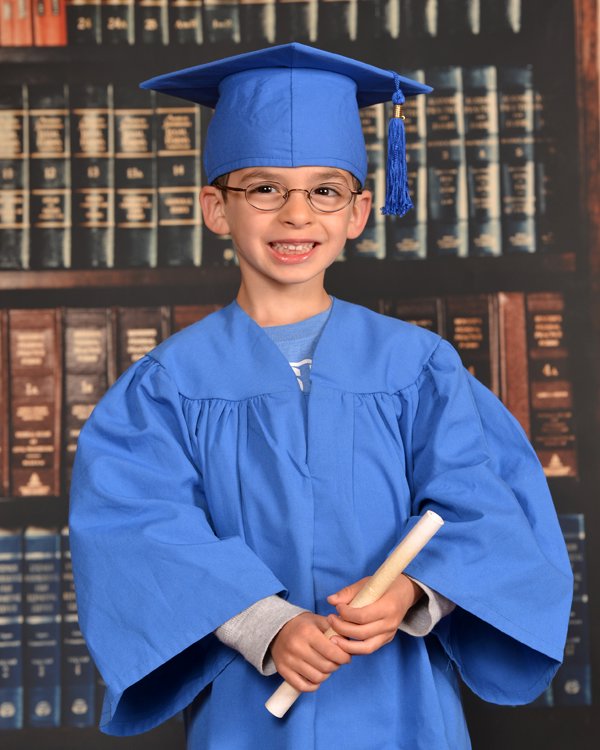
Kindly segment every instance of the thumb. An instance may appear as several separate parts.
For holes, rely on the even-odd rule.
[[[365,584],[368,578],[364,578],[343,588],[337,592],[327,597],[327,601],[331,604],[335,606],[349,603],[356,595]]]

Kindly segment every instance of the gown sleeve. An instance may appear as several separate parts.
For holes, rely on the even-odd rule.
[[[70,537],[80,625],[92,656],[107,686],[100,728],[107,733],[125,735],[148,730],[183,709],[237,654],[219,642],[212,631],[258,600],[273,594],[287,593],[285,588],[240,537],[218,538],[212,529],[199,468],[179,392],[164,367],[148,356],[129,369],[107,393],[94,410],[80,434],[72,481],[70,513]]]
[[[432,587],[457,605],[453,612],[441,620],[434,631],[465,683],[484,700],[502,704],[521,704],[535,699],[548,685],[562,661],[572,597],[572,575],[566,548],[543,470],[520,425],[497,398],[464,369],[458,355],[448,342],[441,340],[409,394],[412,407],[411,454],[409,473],[415,517],[432,508],[447,522],[405,572]]]

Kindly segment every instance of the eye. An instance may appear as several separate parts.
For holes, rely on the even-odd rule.
[[[281,186],[280,186],[275,183],[263,182],[250,185],[247,189],[248,194],[253,195],[271,195],[282,194],[283,190]]]
[[[346,193],[347,189],[344,185],[330,184],[324,184],[316,187],[311,191],[313,195],[322,198],[338,198]]]

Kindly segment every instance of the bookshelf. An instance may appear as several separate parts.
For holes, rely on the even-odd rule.
[[[575,479],[551,478],[550,484],[559,513],[584,513],[586,525],[591,624],[599,621],[600,607],[594,594],[598,589],[600,511],[595,497],[600,483],[600,464],[597,447],[600,433],[600,213],[596,202],[600,191],[600,122],[598,20],[598,0],[523,0],[523,28],[519,34],[466,34],[458,30],[431,37],[399,34],[398,38],[373,39],[358,30],[356,39],[318,37],[313,44],[387,68],[412,67],[496,65],[533,66],[545,87],[556,87],[560,107],[551,111],[558,132],[565,135],[560,144],[564,203],[555,219],[561,244],[556,253],[506,253],[498,257],[430,258],[423,260],[399,260],[351,257],[332,266],[327,275],[329,292],[339,297],[376,307],[380,300],[507,292],[554,292],[563,294],[566,305],[565,326],[569,341],[580,475]],[[163,268],[0,270],[0,309],[86,308],[226,304],[235,294],[239,276],[234,265],[202,265],[197,267]],[[73,85],[92,81],[137,86],[138,82],[166,70],[189,66],[262,46],[263,42],[251,42],[242,35],[240,43],[222,40],[166,46],[73,44],[63,47],[0,47],[0,70],[5,83],[47,84],[57,80]],[[474,747],[490,749],[545,747],[551,750],[569,747],[590,750],[600,730],[600,721],[592,705],[512,708],[491,707],[465,694],[467,716]],[[66,750],[87,744],[90,748],[183,746],[182,722],[173,721],[148,734],[124,739],[104,737],[95,729],[26,729],[0,732],[0,740],[16,750],[31,747]],[[64,524],[69,504],[65,497],[39,498],[0,498],[0,526]],[[592,639],[592,696],[600,680],[598,648]],[[446,2],[458,13],[470,3]],[[410,4],[399,0],[399,12]],[[387,3],[374,3],[379,10]]]

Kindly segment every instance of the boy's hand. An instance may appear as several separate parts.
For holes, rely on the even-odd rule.
[[[271,643],[270,651],[278,672],[291,686],[302,692],[312,692],[317,690],[320,684],[342,665],[351,662],[351,654],[322,635],[329,627],[326,617],[307,612],[295,617],[284,625]],[[346,640],[338,637],[338,641]]]
[[[329,614],[327,621],[342,638],[333,637],[332,641],[349,654],[370,654],[391,641],[394,637],[407,612],[424,594],[423,590],[408,577],[401,574],[384,594],[373,604],[362,607],[349,607],[349,603],[369,579],[365,578],[328,597],[328,602],[336,607],[339,616]]]

